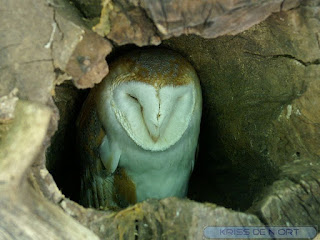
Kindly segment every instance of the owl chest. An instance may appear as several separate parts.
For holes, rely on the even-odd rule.
[[[187,191],[188,181],[194,158],[194,148],[189,148],[185,149],[181,143],[164,152],[139,151],[129,148],[123,152],[120,160],[119,165],[126,173],[127,178],[131,180],[126,183],[122,182],[128,186],[118,186],[118,189],[122,188],[126,188],[131,185],[129,193],[132,189],[132,184],[134,187],[137,201],[139,202],[149,198],[159,198],[157,199],[173,196],[184,197]]]

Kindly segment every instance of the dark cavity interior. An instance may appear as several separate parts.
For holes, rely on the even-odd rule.
[[[250,207],[255,199],[261,192],[264,187],[269,185],[277,178],[277,171],[273,164],[265,157],[266,153],[263,149],[264,139],[256,132],[261,132],[261,128],[265,123],[265,118],[273,118],[274,111],[265,112],[263,117],[260,112],[251,115],[251,110],[256,112],[257,108],[249,109],[246,115],[248,124],[243,127],[243,111],[246,111],[241,103],[230,105],[231,98],[241,98],[241,91],[246,90],[241,88],[245,84],[242,80],[247,76],[241,76],[238,71],[239,66],[237,62],[230,63],[231,57],[221,56],[228,53],[222,49],[227,47],[222,40],[205,40],[195,36],[182,37],[168,40],[163,45],[179,52],[193,64],[200,78],[203,94],[203,111],[200,136],[200,145],[198,158],[189,185],[188,198],[201,202],[210,202],[233,209],[244,211]],[[69,82],[56,87],[56,95],[54,99],[60,113],[59,129],[52,139],[52,143],[47,152],[47,167],[53,176],[58,186],[65,195],[74,201],[79,202],[80,182],[80,162],[77,154],[75,122],[82,105],[89,91],[77,89]],[[133,48],[131,45],[117,50],[109,57],[108,62],[117,56]],[[187,44],[199,47],[189,52],[185,49],[191,49]],[[229,67],[221,66],[221,61],[228,61]],[[235,136],[233,130],[240,133]],[[254,145],[248,147],[248,142]],[[253,124],[257,127],[252,128]]]

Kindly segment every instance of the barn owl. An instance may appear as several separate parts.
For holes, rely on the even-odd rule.
[[[202,107],[202,101],[200,83],[194,68],[180,55],[170,50],[159,48],[155,49],[142,49],[133,51],[117,59],[111,64],[109,73],[103,81],[91,90],[81,111],[78,121],[78,142],[84,171],[82,176],[81,189],[81,199],[83,205],[96,208],[123,207],[151,198],[159,199],[172,196],[185,197],[187,192],[189,178],[193,168],[199,133]]]

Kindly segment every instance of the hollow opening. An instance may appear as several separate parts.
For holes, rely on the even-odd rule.
[[[203,109],[199,142],[199,154],[189,184],[188,198],[201,202],[211,202],[219,205],[237,210],[244,211],[250,207],[255,199],[265,187],[271,184],[277,177],[277,170],[267,158],[267,149],[263,149],[264,139],[260,139],[259,129],[254,129],[253,125],[263,125],[262,116],[251,116],[244,125],[239,124],[233,117],[243,110],[243,106],[239,103],[239,110],[234,104],[230,110],[230,99],[225,99],[229,92],[221,93],[224,88],[230,87],[234,88],[241,87],[243,83],[232,82],[234,77],[234,68],[230,73],[229,69],[221,66],[223,61],[231,61],[221,54],[222,48],[221,44],[230,39],[207,40],[190,35],[167,40],[161,45],[178,52],[190,61],[197,71],[201,83],[203,99]],[[60,113],[59,129],[54,136],[50,147],[47,152],[47,168],[53,176],[58,186],[66,197],[79,202],[81,168],[76,143],[76,120],[84,101],[90,90],[78,90],[69,81],[56,87],[56,94],[54,99]],[[136,47],[126,46],[117,49],[108,56],[108,62],[112,61],[118,56]],[[235,62],[231,65],[235,68],[240,66]],[[232,95],[227,98],[241,97],[236,94]],[[195,49],[190,48],[190,45],[200,46]],[[242,131],[248,131],[251,135],[244,133]],[[234,120],[235,129],[232,129]],[[234,135],[239,130],[238,136]],[[273,112],[267,113],[272,116]],[[243,128],[237,130],[239,126]],[[217,42],[221,45],[216,46]]]

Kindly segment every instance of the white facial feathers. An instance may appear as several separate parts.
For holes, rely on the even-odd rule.
[[[131,144],[132,141],[144,150],[157,151],[163,151],[171,147],[181,139],[188,128],[191,120],[195,118],[200,120],[201,112],[201,91],[198,77],[193,67],[182,56],[169,50],[161,49],[148,49],[148,51],[144,50],[133,51],[119,58],[111,64],[109,73],[102,83],[96,88],[95,97],[101,122],[111,142]]]
[[[159,151],[165,150],[177,142],[181,137],[187,128],[192,115],[195,104],[195,91],[193,83],[179,86],[172,86],[168,85],[160,88],[141,82],[130,81],[116,86],[112,94],[111,101],[117,119],[133,141],[146,150]]]

